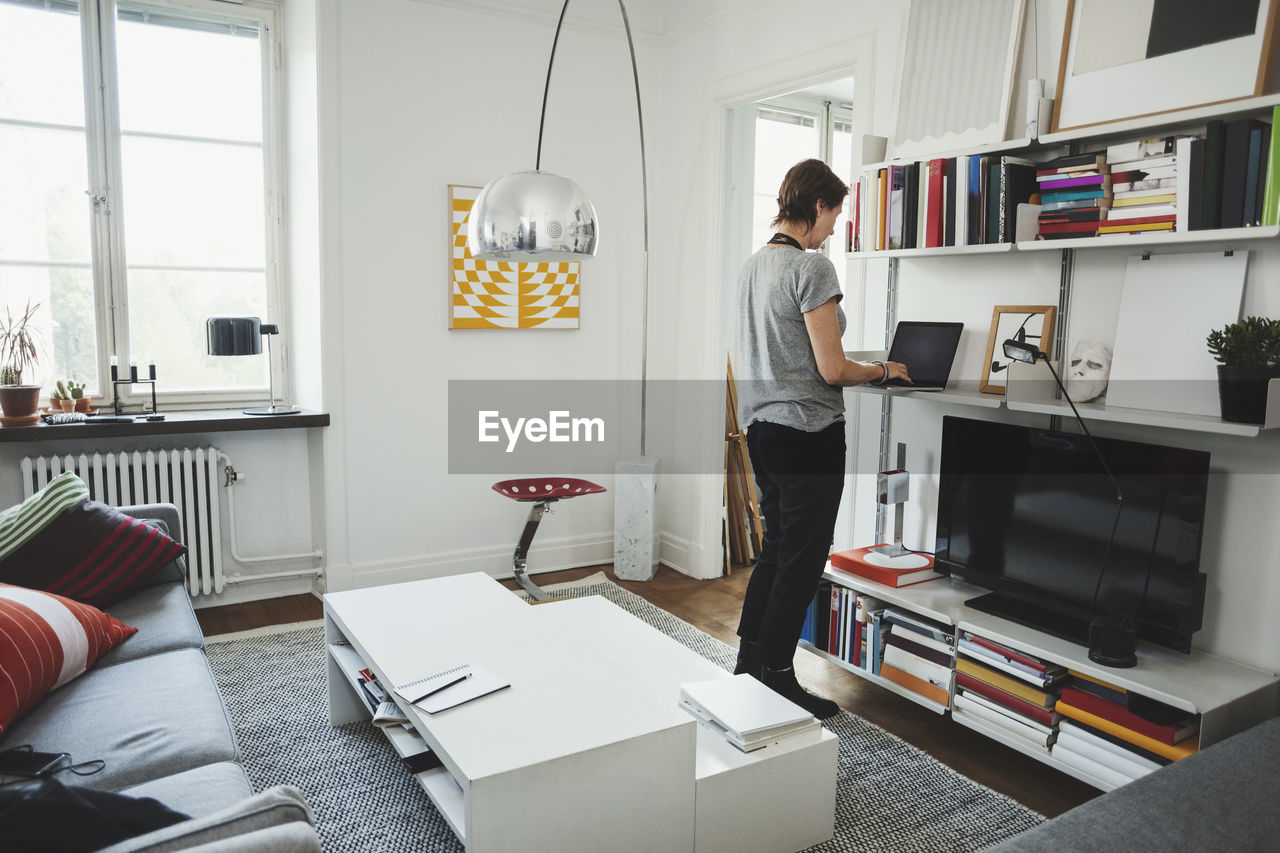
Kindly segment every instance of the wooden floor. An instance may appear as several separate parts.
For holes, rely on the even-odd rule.
[[[964,775],[1002,793],[1036,811],[1052,817],[1101,793],[1089,786],[911,702],[804,651],[798,651],[795,660],[801,682],[811,690],[836,700],[841,706],[886,729],[937,758]],[[736,648],[736,625],[750,569],[736,569],[731,576],[710,581],[695,580],[664,566],[651,582],[617,581],[609,565],[539,574],[536,579],[541,586],[579,579],[600,570],[627,589]],[[197,614],[205,636],[265,626],[322,618],[321,600],[308,594],[251,603],[198,610]],[[514,580],[503,583],[514,588]]]

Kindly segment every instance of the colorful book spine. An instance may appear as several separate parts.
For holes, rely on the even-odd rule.
[[[892,681],[909,690],[944,706],[949,704],[949,695],[948,691],[902,670],[890,663],[886,662],[881,665],[881,676],[887,680]]]
[[[1058,712],[1065,716],[1100,730],[1155,754],[1177,761],[1197,752],[1199,748],[1199,737],[1193,737],[1172,746],[1146,736],[1060,700],[1055,705]]]
[[[1280,120],[1280,104],[1273,108],[1272,125],[1263,194],[1261,224],[1267,226],[1280,224],[1280,134],[1276,134],[1277,124]]]

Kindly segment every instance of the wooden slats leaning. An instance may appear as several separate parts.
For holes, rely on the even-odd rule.
[[[734,566],[749,565],[754,561],[762,546],[762,523],[755,493],[754,482],[744,431],[739,427],[737,411],[737,397],[731,359],[727,359],[725,446],[725,484],[724,497],[726,509],[726,575]]]

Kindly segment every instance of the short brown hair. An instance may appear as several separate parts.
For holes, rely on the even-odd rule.
[[[770,225],[775,227],[784,222],[802,223],[809,229],[816,223],[816,202],[822,201],[826,208],[835,208],[841,206],[850,189],[823,161],[816,159],[806,159],[793,166],[784,177],[777,200],[779,212]]]

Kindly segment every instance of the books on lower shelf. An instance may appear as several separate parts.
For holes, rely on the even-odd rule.
[[[730,677],[681,684],[679,705],[694,717],[720,733],[733,745],[744,752],[754,751],[780,739],[817,728],[820,724],[813,715],[746,673]]]

